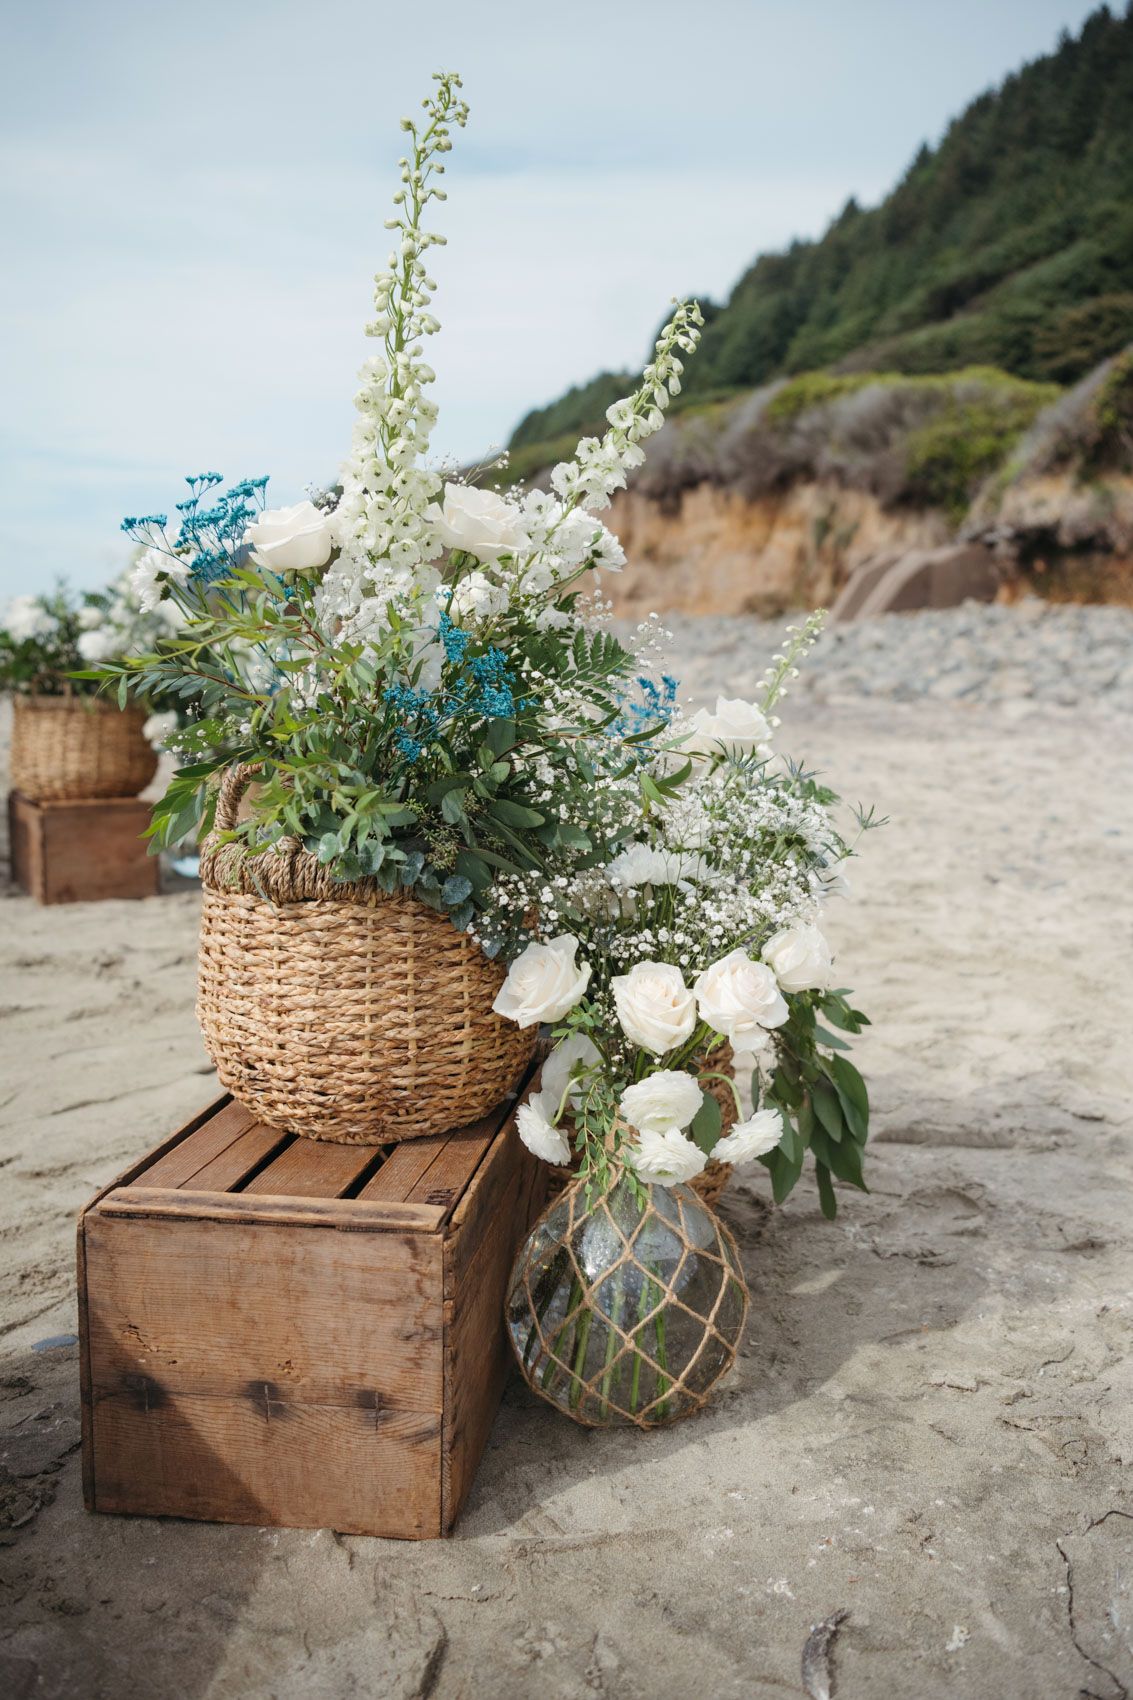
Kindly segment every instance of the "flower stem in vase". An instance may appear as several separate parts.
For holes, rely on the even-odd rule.
[[[604,1372],[600,1386],[601,1412],[604,1417],[608,1416],[610,1391],[613,1374],[612,1363],[621,1339],[617,1331],[620,1326],[625,1297],[624,1272],[618,1276],[617,1290],[613,1298],[607,1336],[604,1364]]]
[[[657,1362],[660,1370],[668,1372],[667,1346],[666,1342],[667,1324],[664,1305],[657,1310],[654,1321],[657,1349]],[[657,1395],[666,1394],[671,1383],[666,1372],[665,1376],[658,1373],[657,1384]],[[657,1408],[657,1417],[662,1418],[668,1414],[668,1402],[662,1399]],[[658,1291],[659,1299],[664,1297],[664,1288],[659,1286]]]
[[[543,1368],[541,1380],[543,1388],[549,1387],[555,1373],[560,1345],[571,1328],[571,1320],[582,1298],[582,1284],[576,1272],[571,1280],[566,1309],[566,1318],[552,1341],[547,1364]]]
[[[534,1300],[534,1317],[523,1349],[522,1360],[525,1367],[530,1365],[540,1338],[539,1326],[557,1290],[567,1259],[566,1249],[561,1249],[553,1261],[544,1272],[532,1296]]]
[[[593,1312],[587,1307],[580,1318],[576,1328],[574,1357],[572,1367],[572,1383],[570,1397],[570,1408],[576,1411],[581,1401],[583,1388],[582,1373],[585,1367],[586,1356],[593,1318]]]

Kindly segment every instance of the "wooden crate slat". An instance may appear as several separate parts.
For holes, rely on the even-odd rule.
[[[452,1135],[429,1167],[410,1190],[407,1202],[437,1204],[450,1212],[456,1205],[501,1126],[498,1113]]]
[[[227,1149],[239,1137],[256,1123],[253,1114],[235,1101],[231,1101],[204,1124],[193,1130],[174,1147],[135,1177],[133,1183],[147,1187],[180,1187],[185,1185],[209,1163]]]
[[[229,1523],[317,1528],[418,1539],[441,1534],[439,1447],[440,1416],[436,1414],[397,1415],[376,1426],[373,1414],[357,1408],[306,1406],[283,1420],[266,1419],[252,1408],[226,1400],[172,1396],[165,1405],[161,1427],[130,1397],[104,1398],[98,1405],[98,1456],[96,1464],[96,1507],[99,1511],[178,1516]]]
[[[361,1200],[322,1199],[206,1190],[147,1188],[139,1184],[106,1195],[99,1205],[100,1214],[121,1218],[161,1217],[170,1220],[207,1220],[240,1223],[279,1224],[374,1232],[403,1229],[419,1234],[435,1234],[442,1226],[449,1211],[440,1205]]]
[[[511,1363],[511,1352],[499,1323],[517,1240],[534,1213],[534,1196],[546,1181],[529,1157],[519,1171],[511,1173],[509,1184],[497,1198],[497,1209],[486,1225],[477,1252],[464,1268],[458,1282],[451,1282],[446,1268],[445,1378],[449,1396],[446,1402],[442,1471],[443,1520],[446,1531],[453,1526],[472,1486],[478,1464],[486,1446]]]
[[[338,1198],[356,1181],[382,1149],[380,1145],[348,1145],[298,1138],[247,1183],[243,1194],[268,1194],[329,1199]]]
[[[293,1226],[150,1218],[124,1222],[101,1210],[86,1219],[88,1304],[95,1412],[102,1392],[117,1386],[156,1411],[165,1397],[203,1389],[259,1409],[269,1386],[281,1406],[311,1403],[438,1412],[442,1406],[442,1279],[440,1239],[434,1235],[324,1234]]]
[[[191,1176],[194,1191],[223,1192],[238,1186],[269,1156],[292,1137],[253,1121],[242,1134]],[[146,1186],[145,1175],[139,1177],[139,1185]]]
[[[403,1202],[450,1138],[449,1133],[401,1142],[396,1146],[376,1173],[357,1194],[358,1200],[385,1200],[391,1202]]]

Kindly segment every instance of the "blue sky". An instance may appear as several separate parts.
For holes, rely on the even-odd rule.
[[[910,6],[907,0],[698,0],[579,0],[557,7],[505,0],[388,4],[383,0],[199,0],[190,8],[169,0],[7,0],[0,82],[0,228],[7,238],[0,276],[0,599],[65,574],[76,584],[99,585],[126,560],[120,515],[173,507],[183,474],[212,466],[234,478],[270,472],[276,505],[333,476],[347,442],[371,276],[389,247],[382,224],[396,180],[400,114],[413,108],[438,65],[460,69],[473,116],[449,156],[449,199],[436,221],[450,241],[436,256],[438,451],[468,458],[505,439],[521,413],[605,366],[635,365],[673,293],[723,296],[757,252],[821,230],[851,193],[871,204],[970,98],[1077,26],[1092,7],[1048,0],[953,0],[947,8]]]

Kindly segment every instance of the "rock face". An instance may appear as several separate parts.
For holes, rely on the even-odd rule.
[[[915,550],[898,556],[884,555],[867,561],[855,571],[833,605],[830,617],[835,621],[872,617],[880,614],[955,607],[966,601],[993,602],[1000,586],[1000,574],[992,552],[980,543],[946,545],[933,550]]]
[[[603,584],[619,616],[638,617],[652,610],[706,614],[775,614],[787,608],[828,604],[857,568],[873,558],[889,559],[934,549],[950,541],[950,531],[944,516],[936,512],[886,511],[871,492],[806,481],[778,494],[748,498],[736,491],[703,482],[669,501],[661,501],[635,490],[619,493],[605,518],[626,549],[631,569]]]

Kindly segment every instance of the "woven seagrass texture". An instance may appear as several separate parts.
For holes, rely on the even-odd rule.
[[[10,767],[10,788],[35,801],[134,797],[149,783],[157,769],[157,755],[142,733],[147,711],[134,704],[122,709],[99,698],[72,696],[24,696],[14,696]]]
[[[395,1141],[434,1134],[477,1120],[517,1086],[533,1053],[536,1036],[495,1015],[491,1007],[505,974],[447,920],[404,892],[387,897],[372,880],[339,884],[297,842],[251,856],[238,841],[222,845],[214,832],[201,853],[202,900],[197,1013],[209,1054],[225,1087],[266,1125],[339,1144]],[[242,788],[253,770],[242,768],[225,775],[217,810],[217,833],[232,829]]]
[[[734,1171],[733,1165],[710,1158],[704,1170],[688,1183],[707,1206],[715,1207],[727,1188]],[[718,1103],[721,1113],[721,1136],[728,1133],[736,1123],[737,1113],[734,1092],[725,1080],[712,1079],[703,1087]],[[571,1165],[551,1166],[548,1177],[548,1197],[554,1197],[574,1179],[582,1155],[576,1152]],[[731,1076],[733,1072],[734,1054],[731,1045],[726,1042],[713,1051],[710,1062],[702,1055],[694,1059],[698,1067],[710,1067],[715,1071]],[[563,1121],[563,1133],[573,1143],[573,1122],[567,1115]]]
[[[509,1337],[524,1377],[535,1392],[584,1426],[632,1425],[652,1429],[699,1411],[734,1362],[750,1301],[733,1237],[689,1187],[646,1187],[648,1202],[643,1212],[623,1179],[599,1199],[588,1201],[585,1183],[577,1180],[543,1212],[521,1251],[511,1277],[505,1311]]]

